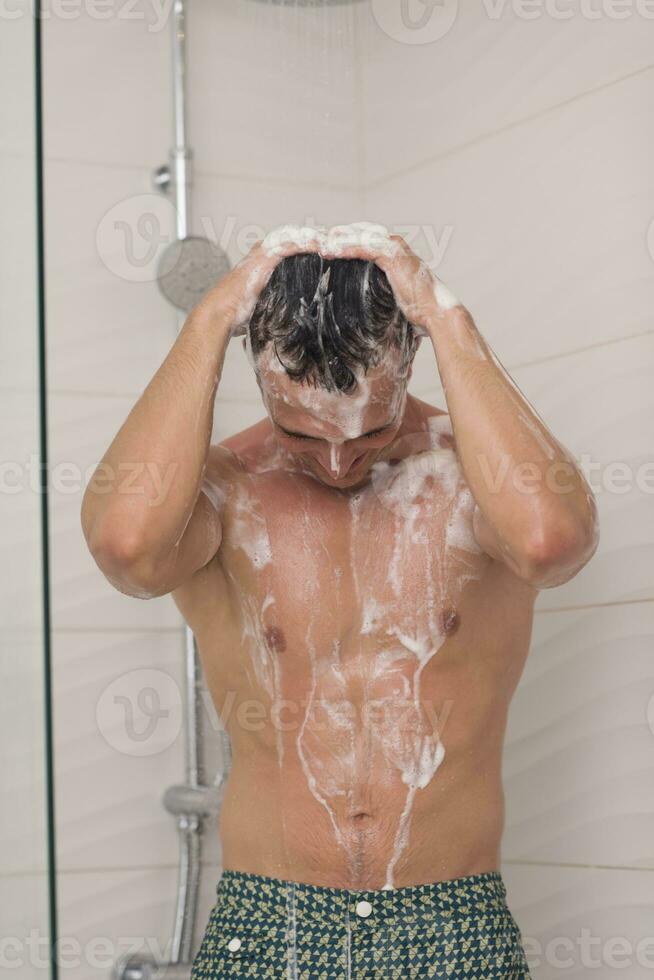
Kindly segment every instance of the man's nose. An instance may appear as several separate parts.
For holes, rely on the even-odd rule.
[[[350,468],[354,455],[352,448],[340,443],[331,443],[327,449],[326,459],[323,464],[334,478],[338,478],[345,475]]]

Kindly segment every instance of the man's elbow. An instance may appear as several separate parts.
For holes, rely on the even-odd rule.
[[[152,549],[145,537],[139,530],[120,518],[108,516],[90,525],[83,520],[83,529],[89,549],[97,565],[111,584],[121,592],[137,598],[148,599],[163,595],[169,591],[162,578],[162,564],[153,555]]]
[[[597,523],[594,514],[591,520],[585,525],[580,522],[560,523],[534,536],[525,548],[520,577],[538,589],[552,588],[564,584],[573,578],[590,559],[596,550],[599,538]]]

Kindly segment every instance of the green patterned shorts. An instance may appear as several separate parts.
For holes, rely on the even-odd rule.
[[[353,890],[315,886],[229,870],[224,872],[217,886],[217,898],[191,972],[191,980],[222,980],[226,978],[279,978],[289,980],[404,980],[427,977],[523,980],[530,977],[517,924],[507,906],[505,886],[498,871],[430,884],[387,890]]]

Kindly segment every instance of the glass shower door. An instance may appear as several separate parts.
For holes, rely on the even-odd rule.
[[[0,329],[0,924],[0,971],[20,980],[50,980],[53,974],[50,957],[51,915],[51,880],[49,854],[47,719],[48,697],[44,559],[44,498],[41,492],[41,346],[39,232],[37,72],[38,61],[34,19],[27,4],[5,6],[0,17]]]

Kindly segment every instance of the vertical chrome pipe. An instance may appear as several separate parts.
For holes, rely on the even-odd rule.
[[[186,17],[185,0],[174,0],[172,11],[173,41],[172,60],[174,143],[171,155],[171,171],[175,197],[177,238],[182,239],[188,237],[190,220],[190,198],[192,179],[192,154],[187,144],[186,107]]]
[[[173,120],[174,143],[171,153],[171,170],[176,216],[176,232],[178,240],[189,236],[191,215],[192,153],[188,145],[186,82],[187,67],[186,50],[186,0],[174,0],[172,11],[172,46]],[[179,817],[180,861],[178,879],[178,892],[170,959],[172,963],[189,962],[191,955],[199,889],[202,822],[196,815]],[[202,778],[199,696],[200,670],[195,639],[191,630],[187,625],[184,632],[185,732],[185,775],[187,785],[197,789]]]
[[[158,963],[152,957],[136,954],[118,962],[114,970],[115,980],[158,980],[168,975],[179,980],[187,977],[192,959],[201,872],[202,838],[205,817],[213,812],[219,801],[213,802],[200,794],[200,804],[189,790],[205,791],[202,752],[201,707],[201,670],[195,639],[191,629],[185,625],[184,633],[185,785],[170,788],[164,796],[164,803],[177,820],[180,847],[174,928],[168,963]],[[176,212],[176,237],[180,239],[188,238],[191,216],[192,154],[187,144],[186,107],[186,19],[185,0],[174,0],[172,11],[172,59],[174,144],[171,151],[170,183]],[[182,328],[183,318],[177,317],[177,330]]]

